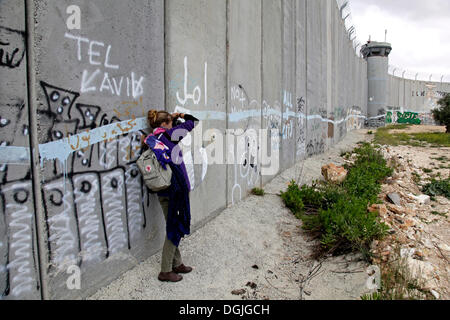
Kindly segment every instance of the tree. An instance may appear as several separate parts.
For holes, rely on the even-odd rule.
[[[446,125],[446,133],[450,133],[450,94],[446,94],[443,98],[438,101],[440,108],[439,108],[432,110],[432,113],[435,120],[442,125]]]

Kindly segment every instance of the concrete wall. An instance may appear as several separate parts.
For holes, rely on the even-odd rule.
[[[405,122],[418,123],[417,119],[423,124],[435,124],[431,114],[431,110],[439,107],[437,102],[446,94],[450,94],[450,83],[418,81],[403,78],[391,75],[388,75],[389,88],[387,109],[388,115],[385,122],[392,123],[401,123]]]
[[[24,3],[15,1],[1,1],[0,6],[0,78],[2,79],[0,87],[0,152],[2,160],[0,166],[0,211],[0,292],[4,295],[17,299],[41,299],[41,285],[39,273],[40,268],[38,257],[36,224],[34,200],[35,196],[32,180],[31,164],[29,155],[30,145],[29,104],[27,88],[27,48],[25,14]]]
[[[345,136],[348,131],[361,127],[367,114],[367,63],[356,56],[335,2],[324,0],[169,0],[26,1],[17,7],[15,0],[0,1],[1,78],[0,93],[1,177],[0,186],[0,291],[4,299],[61,299],[86,297],[124,272],[160,250],[165,234],[164,219],[156,195],[147,193],[135,164],[140,152],[140,136],[148,132],[145,116],[150,108],[193,113],[202,122],[182,145],[192,189],[191,196],[192,222],[194,231],[226,208],[245,198],[252,188],[263,186],[278,173],[304,158],[322,152]],[[81,8],[81,30],[69,30],[66,23],[69,16],[65,9],[75,3]],[[272,155],[279,154],[276,171],[262,174],[267,164],[261,163],[260,151]],[[81,290],[74,290],[66,281],[72,276],[71,265],[81,269]],[[254,136],[260,129],[269,129],[265,141]]]

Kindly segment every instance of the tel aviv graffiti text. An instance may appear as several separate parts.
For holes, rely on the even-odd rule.
[[[87,69],[83,70],[80,88],[80,93],[96,92],[107,93],[118,96],[126,96],[136,99],[144,94],[144,76],[137,76],[135,72],[130,72],[128,76],[113,77],[106,71],[102,71],[101,67],[107,70],[119,70],[120,66],[111,62],[111,56],[112,46],[99,41],[91,40],[87,38],[70,34],[65,32],[65,38],[76,41],[76,57],[79,62],[87,62],[92,66],[100,66],[93,71]]]

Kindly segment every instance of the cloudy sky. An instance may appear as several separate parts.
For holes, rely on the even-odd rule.
[[[392,44],[393,50],[390,56],[391,72],[394,67],[398,68],[395,74],[401,76],[403,70],[407,70],[405,77],[415,78],[415,73],[419,73],[418,79],[428,80],[431,73],[433,81],[440,81],[442,75],[445,75],[444,80],[450,82],[450,0],[350,0],[351,21],[356,28],[358,39],[361,44],[365,44],[371,35],[372,41],[385,41],[385,29],[388,29],[387,40]]]

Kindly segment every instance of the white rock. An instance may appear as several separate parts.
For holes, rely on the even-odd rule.
[[[431,200],[430,196],[426,195],[415,196],[411,194],[408,194],[409,197],[415,200],[421,204],[423,205],[428,204],[432,201]]]
[[[410,197],[412,199],[417,201],[418,199],[419,198],[414,195],[409,193],[408,195],[407,193],[408,197]]]
[[[420,195],[418,198],[419,203],[424,204],[428,204],[432,201],[431,200],[430,196],[426,195]]]
[[[434,277],[433,272],[434,274],[434,268],[432,264],[428,262],[417,260],[410,257],[410,258],[407,259],[407,263],[409,267],[411,274],[412,278],[421,278],[428,282],[430,280]]]
[[[433,244],[429,239],[425,239],[423,242],[424,246],[429,249],[434,249],[434,245]]]
[[[402,258],[408,257],[412,257],[414,254],[416,249],[412,248],[411,249],[409,248],[403,248],[400,250],[400,254]]]
[[[439,293],[434,290],[430,290],[430,293],[438,300],[440,297]]]
[[[438,243],[438,247],[443,250],[448,251],[450,251],[450,246],[448,246],[448,245],[444,243],[440,243],[439,245]]]

